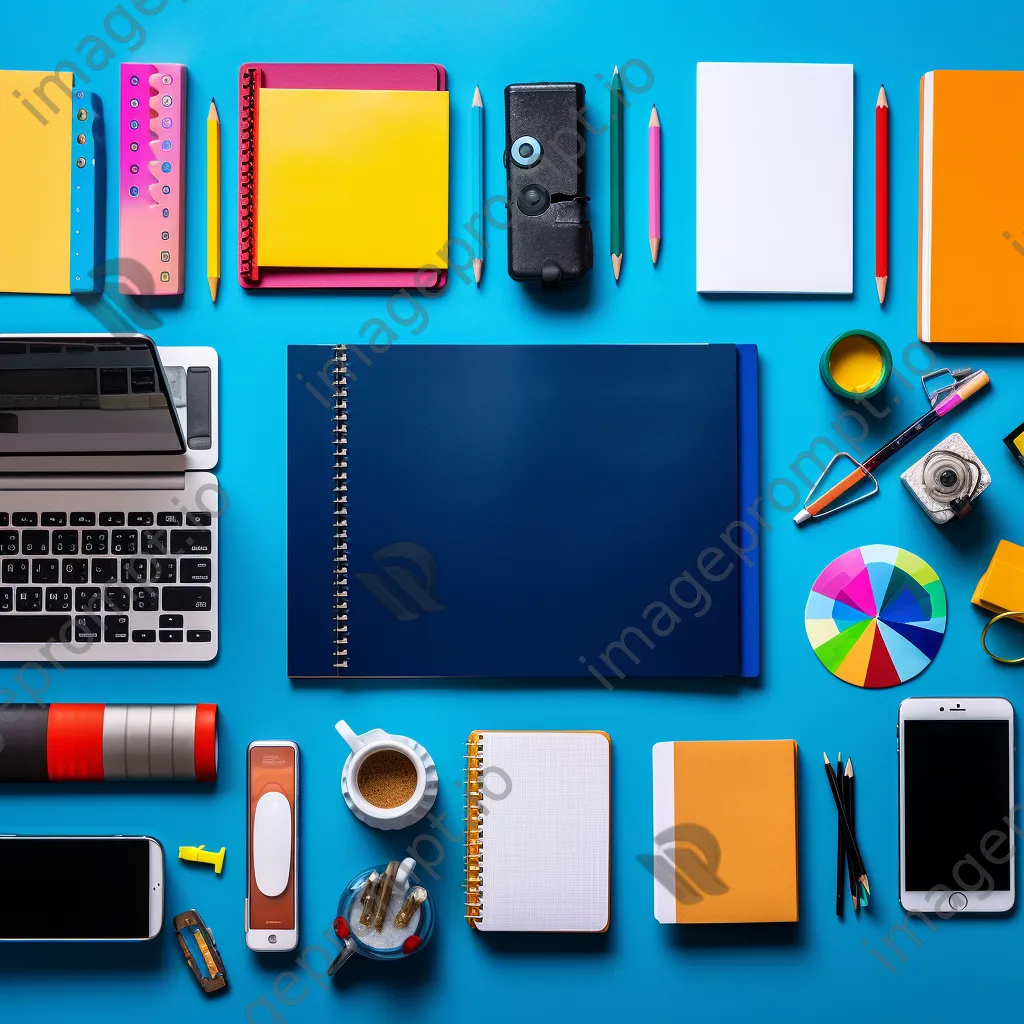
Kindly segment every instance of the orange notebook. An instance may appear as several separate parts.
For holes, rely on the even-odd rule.
[[[1024,109],[1024,71],[932,71],[921,78],[919,226],[918,336],[924,342],[1024,342],[1024,304],[1020,299],[1024,285],[1024,188],[1021,169],[1024,165],[1024,134],[1019,130]]]
[[[793,922],[798,921],[797,744],[792,740],[662,742],[654,745],[654,856],[640,858],[654,877],[655,918],[666,924]]]

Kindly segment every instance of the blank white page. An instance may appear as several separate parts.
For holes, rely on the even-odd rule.
[[[697,292],[853,293],[853,65],[707,62],[697,64]]]
[[[553,931],[600,932],[607,927],[609,916],[610,743],[604,733],[534,732],[484,732],[482,738],[482,764],[485,768],[483,806],[482,918],[476,925],[482,931]]]

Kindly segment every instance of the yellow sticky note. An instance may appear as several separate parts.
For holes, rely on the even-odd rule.
[[[972,603],[993,612],[1013,611],[1024,609],[1024,548],[1003,539],[999,544],[988,569],[981,579],[972,598]]]
[[[447,267],[448,203],[449,98],[448,92],[370,90],[266,89],[259,92],[257,135],[256,259],[259,265],[271,267],[415,269]]]
[[[4,151],[0,161],[0,223],[3,237],[0,246],[0,291],[63,294],[70,293],[69,263],[70,259],[72,105],[73,76],[69,71],[56,76],[46,71],[0,71],[0,137]],[[46,122],[24,105],[22,99],[28,99]],[[47,102],[33,91],[42,86]]]

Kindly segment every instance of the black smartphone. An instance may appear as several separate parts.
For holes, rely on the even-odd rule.
[[[0,941],[34,940],[39,941],[68,940],[149,940],[160,933],[163,918],[164,864],[162,847],[157,840],[144,836],[87,837],[81,836],[0,836],[0,878],[4,879],[4,895],[0,902]]]

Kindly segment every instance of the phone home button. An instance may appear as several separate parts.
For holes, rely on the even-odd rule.
[[[949,898],[949,905],[951,910],[955,912],[960,912],[966,909],[968,902],[967,897],[961,892],[953,892]]]

